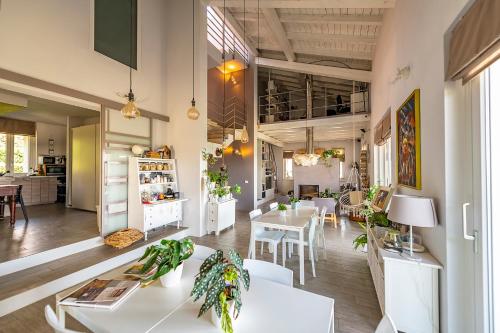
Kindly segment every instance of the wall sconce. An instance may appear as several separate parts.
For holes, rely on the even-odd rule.
[[[234,155],[242,156],[242,154],[240,150],[239,149],[235,149],[233,152]]]

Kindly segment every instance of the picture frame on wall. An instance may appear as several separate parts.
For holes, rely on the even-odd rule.
[[[420,115],[420,89],[415,89],[396,112],[396,172],[398,185],[415,189],[421,190],[421,150]]]

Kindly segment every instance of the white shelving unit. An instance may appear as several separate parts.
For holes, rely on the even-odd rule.
[[[178,183],[177,168],[175,159],[153,159],[149,158],[129,157],[128,196],[128,226],[144,232],[146,240],[148,231],[172,223],[176,222],[179,229],[183,217],[182,205],[187,199],[180,198],[174,199],[166,199],[158,198],[162,195],[165,197],[169,188],[173,192],[179,192]],[[144,202],[145,197],[149,197],[151,200]],[[145,166],[155,169],[144,170]]]

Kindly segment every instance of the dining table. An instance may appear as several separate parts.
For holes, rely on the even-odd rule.
[[[145,287],[136,289],[113,310],[63,305],[58,302],[83,284],[56,294],[57,314],[63,326],[67,313],[93,332],[119,332],[123,333],[160,332],[197,332],[218,333],[222,330],[215,326],[210,319],[211,309],[198,318],[199,310],[205,299],[204,295],[195,303],[190,294],[202,260],[192,258],[185,261],[180,284],[170,287],[162,287],[159,280]],[[250,289],[242,291],[242,307],[238,318],[232,322],[235,333],[265,332],[312,333],[329,333],[334,331],[334,299],[256,277],[251,274]],[[123,273],[128,267],[122,266],[100,276],[101,279],[124,279]]]
[[[268,212],[251,220],[250,251],[252,260],[255,259],[255,230],[262,227],[287,231],[297,231],[299,236],[299,241],[298,245],[299,249],[299,256],[300,276],[299,280],[301,285],[304,285],[304,231],[308,226],[312,216],[318,212],[318,207],[302,207],[300,206],[293,209],[291,209],[289,205],[286,211],[282,212],[276,209]]]
[[[0,218],[4,219],[4,205],[3,198],[6,197],[8,198],[9,207],[10,211],[10,227],[14,227],[16,220],[16,197],[18,186],[19,185],[0,185],[0,198],[2,198],[2,201],[0,209]]]

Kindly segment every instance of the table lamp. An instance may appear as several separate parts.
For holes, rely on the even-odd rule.
[[[422,227],[433,227],[437,225],[437,219],[433,199],[424,197],[401,195],[393,195],[391,201],[387,218],[394,222],[410,226],[410,254],[409,259],[414,260],[421,260],[421,258],[413,255],[413,235],[412,228],[413,226]]]

